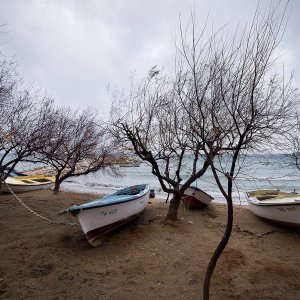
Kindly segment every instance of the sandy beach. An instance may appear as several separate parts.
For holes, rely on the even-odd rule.
[[[0,202],[1,241],[0,272],[0,299],[201,299],[203,280],[209,259],[222,235],[226,221],[226,206],[214,204],[205,209],[191,211],[180,207],[179,220],[173,224],[163,222],[169,205],[151,198],[145,211],[140,217],[106,236],[101,246],[93,249],[83,237],[79,224],[69,225],[77,220],[69,215],[58,215],[57,212],[74,204],[98,197],[92,195],[68,192],[62,192],[58,195],[54,195],[49,191],[37,191],[18,195],[22,200],[34,210],[57,223],[50,223],[35,216],[18,203],[12,195],[1,195]],[[300,238],[298,232],[263,222],[252,214],[247,207],[236,206],[233,233],[229,244],[219,261],[211,283],[211,299],[300,299]]]

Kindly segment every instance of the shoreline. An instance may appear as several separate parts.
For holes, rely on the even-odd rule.
[[[92,248],[82,236],[81,226],[67,226],[59,224],[51,224],[34,216],[9,194],[1,196],[0,207],[0,219],[2,230],[0,238],[0,294],[3,299],[141,299],[199,299],[208,262],[223,233],[226,222],[226,206],[219,204],[213,204],[206,209],[192,210],[179,209],[179,219],[174,223],[163,222],[169,205],[153,198],[141,216],[107,235],[100,247]],[[219,260],[211,284],[211,299],[300,299],[300,263],[299,256],[300,250],[299,233],[264,222],[253,215],[246,206],[234,206],[234,224],[231,238],[228,245]],[[57,212],[74,204],[91,199],[95,195],[62,191],[57,195],[53,195],[51,191],[44,190],[17,194],[32,209],[56,222],[73,223],[76,219],[70,215],[57,215]]]
[[[108,189],[103,188],[91,187],[86,185],[82,185],[74,182],[63,182],[61,186],[61,190],[66,192],[70,192],[90,194],[93,195],[93,194],[97,195],[98,194],[107,195],[117,191],[118,190],[114,190],[107,188]],[[167,194],[158,193],[155,191],[156,194],[155,199],[162,201],[162,202],[166,200],[166,196]],[[233,204],[233,205],[244,206],[249,206],[247,200],[237,202],[236,200]],[[223,201],[219,198],[212,200],[212,203],[217,204],[222,204],[226,205],[226,201],[224,198]]]
[[[100,171],[95,173],[77,177],[69,178],[61,184],[65,190],[71,191],[75,190],[81,192],[97,194],[99,193],[104,194],[110,194],[120,189],[133,185],[144,183],[149,184],[151,189],[154,189],[156,194],[156,198],[165,199],[168,194],[163,192],[155,176],[151,174],[150,170],[148,168],[147,164],[143,163],[138,167],[134,167],[120,168],[120,173],[118,178]],[[194,184],[213,197],[215,203],[226,203],[225,199],[217,187],[216,183],[207,179],[202,181],[199,178]],[[245,193],[260,187],[257,186],[249,188],[242,188],[233,192],[233,203],[240,205],[248,205],[246,198]],[[45,170],[38,168],[34,169],[30,168],[25,168],[25,174],[48,174]]]

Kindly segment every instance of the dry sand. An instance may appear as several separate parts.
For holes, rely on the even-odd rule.
[[[0,272],[0,299],[201,299],[203,279],[210,258],[222,235],[226,221],[226,206],[214,204],[206,209],[190,211],[180,208],[180,218],[174,225],[163,223],[168,205],[152,199],[145,211],[139,218],[107,236],[100,247],[92,248],[82,236],[81,229],[78,225],[73,226],[52,224],[33,215],[23,207],[10,195],[1,195],[0,202],[1,241]],[[219,261],[211,282],[211,299],[300,299],[300,248],[299,233],[266,223],[255,217],[247,208],[236,206],[235,213],[234,228],[230,242]],[[74,222],[76,219],[68,215],[56,215],[59,210],[95,197],[90,195],[66,192],[62,192],[57,196],[48,191],[38,191],[19,195],[24,202],[41,214],[58,222]]]

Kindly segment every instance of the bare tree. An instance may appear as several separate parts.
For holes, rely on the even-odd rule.
[[[171,75],[159,77],[155,70],[151,71],[148,80],[129,96],[125,107],[114,105],[113,115],[114,125],[120,140],[129,141],[132,145],[135,153],[152,165],[153,174],[157,176],[164,191],[175,194],[172,200],[176,205],[170,205],[168,216],[177,216],[171,211],[176,209],[185,188],[204,173],[209,166],[212,170],[216,183],[227,202],[227,225],[223,236],[213,255],[208,267],[203,288],[203,298],[208,300],[210,281],[217,261],[228,242],[231,234],[233,221],[233,209],[232,196],[234,181],[242,166],[243,157],[249,151],[266,145],[289,128],[294,117],[294,109],[300,99],[291,85],[291,79],[276,72],[276,50],[283,36],[286,6],[279,2],[264,11],[258,7],[250,27],[237,28],[232,39],[229,39],[224,27],[207,35],[207,28],[197,32],[195,17],[192,13],[190,27],[180,29],[180,37],[175,60],[175,72]],[[181,189],[177,186],[182,180],[180,173],[184,156],[191,153],[194,155],[194,166],[187,181]],[[173,157],[177,159],[171,163],[176,166],[175,178],[170,177],[169,168]],[[168,188],[166,184],[171,184],[173,188]],[[202,156],[200,165],[197,159]],[[162,160],[164,164],[158,164]]]
[[[37,93],[33,93],[32,90],[25,90],[20,92],[16,90],[11,96],[9,92],[6,92],[1,102],[1,113],[0,148],[0,171],[3,181],[9,175],[11,171],[19,162],[29,158],[32,154],[43,146],[47,138],[49,123],[47,123],[49,110],[51,110],[52,100],[42,97]]]
[[[177,219],[178,209],[182,197],[186,188],[192,184],[195,180],[203,175],[209,166],[209,160],[201,155],[201,151],[203,147],[202,141],[189,134],[191,130],[188,112],[184,109],[184,103],[181,96],[178,92],[172,78],[165,75],[160,75],[158,70],[152,67],[147,78],[136,86],[132,84],[130,95],[118,95],[114,97],[114,101],[111,113],[112,127],[113,134],[120,141],[124,143],[125,148],[131,147],[132,151],[141,159],[151,165],[153,174],[157,177],[163,190],[167,193],[172,193],[173,197],[170,202],[168,214],[166,218],[173,221]],[[187,155],[192,159],[192,165],[187,174],[187,167],[185,159]],[[216,153],[210,153],[212,158]]]
[[[191,95],[184,107],[189,114],[194,129],[191,134],[204,141],[203,151],[208,159],[213,152],[221,154],[210,159],[209,163],[216,182],[227,203],[227,223],[225,232],[209,263],[205,279],[203,291],[203,298],[208,300],[210,281],[218,259],[228,242],[231,234],[233,221],[233,209],[232,196],[234,180],[241,169],[244,156],[249,151],[264,146],[284,133],[292,124],[294,117],[294,109],[300,100],[291,84],[291,78],[286,79],[283,74],[278,74],[274,68],[276,60],[275,51],[283,35],[286,6],[282,9],[279,5],[271,6],[264,12],[258,8],[250,28],[245,28],[239,35],[237,30],[233,40],[227,39],[223,29],[211,35],[205,40],[204,30],[196,36],[194,19],[192,16],[191,43],[187,42],[187,30],[181,30],[181,46],[178,50],[181,58],[178,64],[178,90]]]
[[[17,83],[19,82],[19,78],[16,70],[15,61],[5,59],[0,52],[0,117],[2,121],[0,129],[0,142],[2,143],[4,139],[4,129],[3,127],[6,123],[6,119],[9,115],[8,112],[11,106],[13,96],[16,90]]]
[[[291,129],[285,137],[284,141],[284,145],[282,145],[281,149],[282,149],[292,157],[292,163],[296,166],[299,171],[300,169],[300,121],[299,112],[297,112],[293,128]]]
[[[113,153],[113,142],[107,138],[105,127],[99,125],[97,118],[97,113],[90,110],[86,110],[79,114],[68,109],[61,108],[52,112],[50,117],[52,125],[48,128],[50,137],[43,147],[35,153],[35,160],[48,164],[54,168],[56,180],[55,181],[54,193],[58,193],[61,183],[68,178],[76,176],[83,175],[100,170],[113,165],[110,155]]]
[[[52,105],[52,100],[42,95],[30,87],[25,87],[22,80],[17,73],[15,60],[6,58],[0,52],[0,117],[1,121],[0,128],[0,184],[10,173],[13,168],[21,161],[31,156],[33,152],[42,147],[45,139],[47,139],[47,128],[49,127],[47,123],[47,117]]]

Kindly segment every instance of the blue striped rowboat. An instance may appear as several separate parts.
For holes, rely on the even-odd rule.
[[[106,233],[120,226],[126,222],[136,217],[145,209],[149,199],[149,185],[145,184],[138,185],[125,188],[114,193],[98,199],[90,201],[80,205],[75,205],[67,209],[67,212],[78,217],[78,219],[86,238],[93,247],[99,245],[99,237],[103,236]]]

